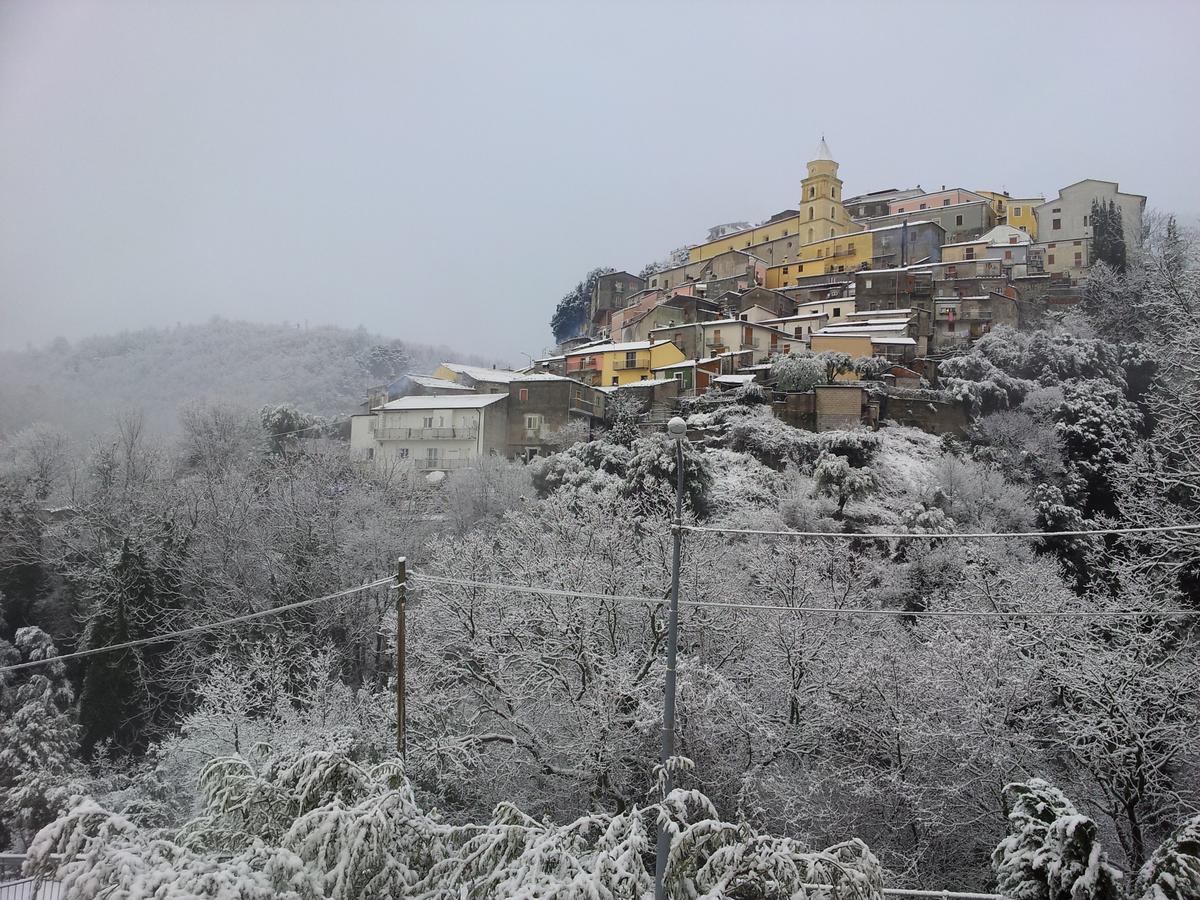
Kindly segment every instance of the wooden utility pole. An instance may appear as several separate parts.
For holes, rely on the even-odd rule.
[[[406,763],[406,557],[399,557],[397,562],[396,611],[397,622],[396,641],[396,677],[395,684],[396,706],[396,734],[397,750]]]

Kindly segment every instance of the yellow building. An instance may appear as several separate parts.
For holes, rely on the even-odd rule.
[[[565,369],[567,377],[571,377],[596,386],[612,386],[653,379],[652,371],[683,361],[686,355],[670,340],[646,341],[606,344],[585,348],[566,355]]]
[[[999,223],[1011,225],[1029,234],[1032,239],[1036,241],[1037,235],[1036,207],[1045,203],[1045,197],[1015,198],[1003,193],[987,191],[975,191],[990,201]]]
[[[863,226],[853,222],[842,204],[842,182],[838,177],[838,163],[833,160],[828,146],[822,137],[814,158],[807,163],[807,176],[802,180],[799,210],[797,215],[785,217],[693,247],[689,251],[689,261],[696,262],[730,250],[745,250],[764,243],[794,236],[802,245],[841,236],[863,230]]]
[[[874,253],[873,236],[868,232],[858,232],[798,246],[794,260],[766,268],[765,288],[774,289],[797,284],[797,279],[813,275],[853,271],[872,261]]]

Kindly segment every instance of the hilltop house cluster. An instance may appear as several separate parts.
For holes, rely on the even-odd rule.
[[[1127,246],[1140,244],[1146,197],[1121,191],[1115,182],[1086,179],[1061,189],[1057,197],[1013,196],[1003,191],[956,188],[883,190],[844,199],[837,164],[823,138],[802,180],[799,207],[782,211],[760,224],[732,223],[711,229],[705,242],[688,248],[686,262],[639,277],[621,270],[598,278],[583,333],[561,343],[558,353],[538,360],[542,370],[566,375],[594,385],[610,386],[663,377],[679,378],[685,391],[704,391],[715,378],[797,351],[840,351],[854,356],[878,356],[923,373],[925,362],[961,348],[999,324],[1018,325],[1022,304],[1073,303],[1091,262],[1093,200],[1119,207]]]
[[[1118,183],[1089,179],[1062,188],[1054,199],[964,188],[883,190],[844,199],[837,164],[823,138],[801,183],[800,203],[755,226],[741,221],[716,227],[676,265],[636,275],[621,270],[597,278],[583,330],[520,372],[444,363],[431,375],[409,374],[371,393],[365,413],[352,417],[351,446],[358,456],[425,473],[450,471],[488,454],[525,459],[556,450],[563,434],[589,435],[604,419],[615,393],[628,395],[651,423],[666,419],[678,398],[765,381],[775,359],[792,353],[832,351],[854,358],[880,357],[892,365],[881,380],[885,390],[868,390],[851,371],[800,396],[776,396],[775,413],[796,426],[821,430],[891,419],[937,433],[965,427],[964,410],[920,396],[923,379],[936,380],[936,363],[1000,325],[1020,326],[1023,311],[1041,304],[1076,303],[1080,281],[1091,265],[1093,201],[1119,209],[1127,247],[1140,244],[1146,197],[1120,191]]]

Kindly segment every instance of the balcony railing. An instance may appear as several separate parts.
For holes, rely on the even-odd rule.
[[[750,341],[743,340],[740,345],[740,349],[745,350],[749,350],[758,349],[760,346],[760,342],[757,338]]]
[[[640,354],[631,359],[627,357],[615,359],[613,366],[614,370],[624,370],[649,368],[650,363],[649,354],[642,355]]]
[[[478,427],[469,427],[442,427],[420,428],[392,427],[378,427],[374,429],[375,438],[382,441],[391,440],[475,440],[478,436]]]
[[[471,464],[472,460],[468,459],[438,457],[434,458],[426,457],[419,457],[414,460],[413,464],[416,469],[424,471],[442,471],[466,468]]]

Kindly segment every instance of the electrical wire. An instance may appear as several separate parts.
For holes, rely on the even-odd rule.
[[[57,662],[158,643],[239,623],[268,617],[323,602],[351,595],[395,581],[392,576],[330,594],[240,616],[117,644],[83,650],[37,660],[28,661],[0,668],[0,674],[46,665]]]
[[[1167,617],[1187,617],[1200,615],[1194,611],[1170,610],[1114,610],[1036,611],[948,610],[944,611],[922,610],[913,611],[856,607],[845,608],[829,607],[815,607],[690,600],[680,599],[679,606],[787,612],[822,615],[946,618],[1002,618],[1103,619],[1152,616]],[[548,596],[650,604],[664,604],[667,599],[644,596],[615,595],[460,579],[408,571],[407,577],[414,580],[456,586],[471,586],[489,589]]]
[[[699,533],[733,534],[852,540],[864,539],[869,540],[913,539],[937,540],[1002,538],[1007,539],[1035,539],[1061,537],[1142,534],[1173,532],[1200,532],[1200,524],[1177,525],[1058,531],[947,533],[870,532],[862,533],[764,530],[721,528],[687,525],[679,526],[685,531]]]

